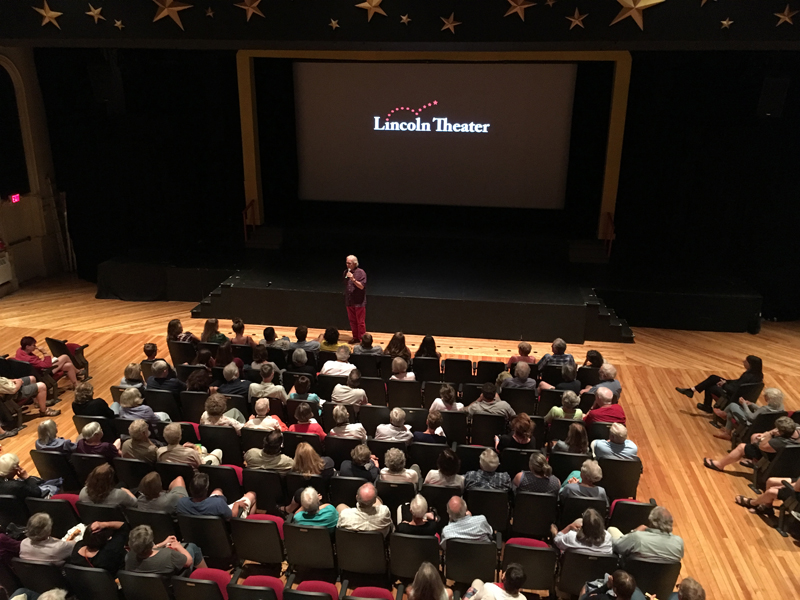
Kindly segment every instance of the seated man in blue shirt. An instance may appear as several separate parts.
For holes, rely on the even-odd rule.
[[[609,440],[594,440],[591,445],[592,451],[596,459],[607,458],[613,458],[625,460],[635,460],[638,456],[638,448],[635,443],[627,439],[627,428],[622,423],[613,423],[609,430]]]
[[[606,362],[598,369],[598,375],[600,379],[600,383],[594,386],[587,386],[581,391],[584,392],[596,393],[599,388],[607,388],[611,390],[613,395],[613,402],[615,403],[619,401],[622,389],[621,383],[616,379],[617,375],[617,369],[611,364]]]
[[[214,489],[209,496],[209,477],[206,473],[196,472],[189,487],[190,497],[181,498],[177,503],[177,514],[200,516],[216,516],[228,519],[235,517],[246,518],[251,510],[255,505],[256,498],[254,492],[248,492],[240,499],[229,505],[221,489]]]

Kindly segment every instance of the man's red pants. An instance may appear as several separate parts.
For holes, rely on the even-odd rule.
[[[362,336],[366,332],[365,323],[365,317],[366,309],[365,307],[351,306],[346,306],[352,333],[352,337],[359,342]]]

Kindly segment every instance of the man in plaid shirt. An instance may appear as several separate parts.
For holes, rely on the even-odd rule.
[[[553,342],[551,347],[553,354],[546,353],[537,364],[539,372],[542,372],[546,365],[561,366],[567,364],[575,366],[575,362],[573,356],[565,353],[567,346],[566,342],[560,338],[556,338]]]

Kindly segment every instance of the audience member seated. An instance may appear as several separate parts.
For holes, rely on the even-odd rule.
[[[480,466],[480,470],[466,472],[464,483],[465,490],[474,489],[481,489],[507,491],[511,491],[511,480],[509,474],[497,470],[500,465],[500,460],[498,455],[493,449],[486,449],[481,453],[479,461]]]
[[[119,386],[124,388],[135,387],[141,390],[145,389],[145,383],[142,378],[141,373],[141,367],[139,363],[131,362],[126,367],[124,371],[124,375],[119,384]]]
[[[604,422],[610,423],[617,422],[624,425],[626,422],[626,418],[624,410],[621,404],[613,404],[614,397],[612,390],[606,387],[599,387],[595,393],[596,398],[591,410],[582,418],[587,427],[593,423]]]
[[[443,419],[440,411],[431,407],[426,419],[426,431],[422,432],[413,432],[413,440],[416,442],[443,444],[447,443],[447,439],[445,435],[440,435],[437,431],[441,430]]]
[[[365,442],[367,438],[367,434],[365,429],[361,423],[350,423],[350,414],[345,406],[335,406],[332,413],[334,426],[328,434],[329,436],[355,438]]]
[[[445,384],[440,387],[439,394],[439,398],[435,399],[430,408],[431,411],[436,410],[443,412],[450,411],[462,411],[464,407],[463,403],[457,402],[457,398],[455,390],[450,384]]]
[[[421,472],[418,465],[412,465],[411,468],[406,468],[406,457],[403,451],[396,448],[391,448],[386,451],[384,461],[386,466],[380,470],[380,480],[390,482],[403,483],[408,482],[413,483],[418,489],[421,476]]]
[[[433,511],[429,511],[427,500],[420,494],[416,494],[409,504],[410,519],[402,521],[396,528],[396,533],[425,536],[431,536],[435,535],[439,532],[440,524],[440,519]]]
[[[550,424],[555,419],[568,419],[581,420],[584,416],[582,411],[578,407],[580,403],[580,399],[576,393],[571,391],[565,391],[561,396],[562,407],[555,406],[550,409],[544,418],[545,423]]]
[[[194,543],[181,544],[174,536],[170,536],[158,544],[154,544],[153,531],[149,525],[141,525],[136,527],[130,532],[128,542],[130,550],[125,558],[125,570],[142,573],[153,573],[165,575],[179,575],[186,569],[207,568],[201,551]]]
[[[579,599],[580,600],[648,600],[642,592],[637,586],[636,582],[633,576],[622,570],[618,570],[611,574],[606,574],[604,578],[591,582],[587,582]],[[651,600],[659,600],[653,596]]]
[[[526,580],[526,575],[521,565],[517,563],[511,563],[506,566],[501,584],[497,584],[490,582],[484,584],[481,580],[477,579],[473,581],[471,587],[467,592],[468,595],[474,590],[473,600],[525,600],[525,596],[520,592]]]
[[[380,531],[385,538],[391,531],[393,527],[393,523],[389,508],[383,504],[378,497],[375,487],[372,483],[366,483],[358,489],[356,496],[356,506],[351,508],[341,503],[337,508],[339,514],[338,527],[345,529],[357,531]]]
[[[75,544],[67,563],[82,567],[89,567],[103,569],[114,575],[120,570],[124,568],[126,549],[130,528],[127,524],[121,521],[91,522],[84,533],[82,539]]]
[[[348,376],[357,366],[348,362],[351,354],[350,348],[346,345],[341,345],[336,351],[336,360],[330,360],[325,362],[320,371],[320,375],[339,376]]]
[[[408,372],[408,363],[403,359],[399,357],[395,357],[392,361],[392,373],[391,380],[404,381],[415,381],[415,374],[412,372]]]
[[[126,488],[116,488],[115,473],[113,467],[109,464],[103,464],[94,468],[87,477],[85,486],[80,490],[79,501],[109,506],[120,507],[136,507],[136,496]]]
[[[72,408],[74,415],[85,416],[102,417],[112,419],[116,417],[120,412],[121,408],[119,404],[115,403],[110,407],[103,398],[93,398],[94,390],[92,382],[81,382],[76,388],[72,404]],[[43,389],[45,384],[41,384]]]
[[[575,471],[569,475],[563,485],[559,494],[561,502],[571,497],[578,498],[600,498],[605,500],[607,507],[609,502],[604,488],[597,485],[603,478],[602,470],[596,460],[586,460],[582,465],[579,473]]]
[[[157,454],[157,447],[149,437],[150,430],[147,422],[141,419],[137,419],[130,424],[128,432],[131,438],[122,443],[121,452],[122,458],[135,459],[144,461],[153,464],[156,462]]]
[[[273,327],[266,327],[263,331],[263,339],[259,341],[259,344],[269,348],[275,348],[284,351],[289,350],[291,343],[287,336],[281,336],[279,339]]]
[[[300,507],[294,514],[292,520],[295,524],[303,526],[310,526],[325,527],[331,531],[336,529],[339,519],[339,514],[334,506],[328,503],[321,504],[321,496],[315,488],[309,486],[301,490],[299,495],[300,501]]]
[[[30,478],[26,470],[20,466],[18,455],[11,453],[0,455],[0,495],[8,495],[13,496],[22,504],[27,497],[40,498],[44,496],[44,492],[39,488],[39,481],[37,477]]]
[[[343,345],[339,343],[339,331],[335,328],[328,328],[322,333],[321,333],[317,340],[319,344],[319,350],[324,351],[336,352]]]
[[[219,322],[217,318],[212,318],[205,321],[203,332],[199,341],[209,343],[223,344],[228,341],[229,341],[227,337],[219,331]]]
[[[157,461],[184,464],[188,464],[195,469],[202,464],[217,466],[221,463],[223,455],[221,449],[216,449],[209,453],[203,445],[187,442],[181,445],[182,428],[179,423],[170,423],[164,428],[163,436],[168,446],[157,449]]]
[[[292,368],[288,369],[294,373],[302,373],[310,377],[316,376],[316,369],[312,366],[308,364],[308,356],[306,351],[300,348],[293,350],[291,357]]]
[[[542,372],[545,366],[551,365],[556,366],[561,366],[565,364],[576,365],[572,355],[566,353],[567,344],[562,338],[556,338],[551,345],[552,354],[547,353],[541,358],[537,364],[539,372]]]
[[[519,413],[511,421],[509,425],[512,433],[499,436],[495,436],[495,445],[498,452],[502,452],[505,448],[526,449],[531,449],[535,448],[535,440],[532,436],[534,425],[532,421],[528,415],[524,413]]]
[[[54,374],[62,373],[67,376],[72,385],[71,390],[76,388],[78,381],[77,377],[78,373],[71,361],[68,355],[62,355],[56,358],[49,356],[46,351],[36,345],[36,339],[30,336],[24,336],[20,342],[20,348],[18,348],[14,357],[17,360],[31,364],[35,368],[41,370],[52,369]],[[38,351],[41,357],[34,353]]]
[[[615,553],[624,558],[632,558],[652,562],[680,562],[684,554],[684,543],[681,537],[672,534],[673,526],[673,517],[667,509],[658,505],[650,512],[647,525],[641,525],[629,533],[624,535],[615,527],[608,528],[613,540],[613,549]]]
[[[406,589],[408,600],[452,600],[453,596],[452,590],[446,588],[440,574],[438,564],[435,566],[431,563],[426,561],[421,564],[411,584]]]
[[[198,350],[194,359],[189,364],[196,366],[200,365],[205,367],[209,374],[216,365],[215,359],[209,349],[205,349]]]
[[[595,350],[588,350],[586,356],[585,360],[582,366],[586,367],[595,368],[599,368],[604,362],[603,356],[599,351]]]
[[[370,450],[367,444],[360,444],[352,449],[350,455],[352,459],[343,461],[339,471],[339,475],[345,477],[356,477],[364,479],[370,482],[376,481],[380,473],[379,462],[376,456],[372,455]]]
[[[158,423],[172,421],[166,412],[154,412],[150,406],[144,404],[144,400],[139,390],[135,388],[129,388],[122,392],[120,399],[120,405],[121,407],[119,416],[124,419],[134,420],[139,419],[145,420],[151,427],[151,430],[155,431],[155,427]]]
[[[54,564],[62,566],[72,553],[75,544],[74,539],[81,531],[75,530],[65,541],[51,537],[53,522],[49,514],[45,513],[35,513],[28,519],[26,527],[26,538],[21,541],[19,557],[24,560],[34,561]]]
[[[440,545],[444,549],[448,540],[454,539],[481,542],[489,542],[493,540],[493,529],[484,515],[471,515],[468,510],[466,501],[459,496],[453,496],[449,501],[447,507],[450,522],[442,529]]]
[[[166,360],[158,357],[158,346],[154,343],[146,343],[143,347],[143,351],[147,359],[141,361],[141,364],[148,364],[152,368],[153,363],[158,360]],[[174,372],[172,367],[167,364],[173,374]]]
[[[191,391],[209,393],[211,385],[213,381],[210,372],[206,370],[194,370],[189,376],[186,381],[187,391]]]
[[[295,380],[293,390],[288,397],[289,400],[301,400],[308,403],[313,403],[318,405],[320,402],[319,396],[315,393],[310,393],[311,383],[311,379],[303,374]]]
[[[735,502],[740,506],[747,508],[752,512],[759,515],[774,516],[773,503],[778,499],[784,501],[788,499],[794,494],[800,493],[800,478],[776,477],[771,477],[767,479],[764,492],[755,498],[749,498],[745,496],[739,495],[735,497]],[[790,491],[784,484],[786,483],[790,484],[792,489]]]
[[[188,497],[185,481],[181,476],[176,477],[170,484],[168,490],[163,490],[162,480],[159,472],[153,471],[143,477],[139,485],[136,508],[150,512],[165,512],[174,515],[177,509],[177,504],[180,499]]]
[[[607,458],[613,458],[627,460],[635,460],[638,456],[638,448],[635,443],[627,439],[627,428],[623,425],[619,423],[613,423],[609,429],[609,440],[594,440],[591,445],[593,455],[596,459]]]
[[[557,494],[561,486],[560,480],[553,475],[553,471],[546,458],[543,453],[532,453],[529,459],[529,471],[522,471],[515,476],[512,483],[516,492],[525,492]]]
[[[605,388],[611,390],[613,394],[614,402],[618,401],[622,391],[621,383],[616,379],[617,375],[617,369],[611,364],[605,361],[598,371],[600,383],[594,386],[586,386],[581,392],[597,393],[600,388]]]
[[[361,375],[359,370],[354,367],[347,376],[347,380],[346,384],[336,384],[332,391],[330,400],[337,404],[363,405],[368,403],[368,399],[365,391],[360,388],[361,382]]]
[[[715,396],[724,401],[736,401],[740,397],[739,390],[741,385],[753,383],[759,383],[763,381],[763,366],[761,358],[749,354],[743,362],[745,371],[737,380],[727,380],[717,375],[711,375],[703,381],[690,388],[675,387],[676,391],[692,399],[695,393],[704,393],[704,402],[696,405],[698,409],[708,413],[713,413],[712,405]]]
[[[576,550],[595,555],[607,555],[613,553],[612,535],[605,529],[605,519],[596,510],[589,508],[583,512],[582,517],[569,524],[559,532],[554,524],[550,526],[554,545],[562,552],[570,550]]]
[[[249,419],[244,425],[245,428],[270,431],[276,429],[283,431],[289,430],[282,420],[275,415],[269,415],[270,405],[269,399],[265,398],[260,398],[254,403],[255,415],[251,415]]]
[[[315,418],[310,406],[307,402],[303,402],[296,407],[294,417],[297,422],[289,427],[289,431],[300,433],[309,433],[316,434],[321,440],[325,440],[326,434]]]
[[[301,349],[307,352],[316,352],[320,350],[320,342],[315,340],[307,341],[308,329],[306,326],[298,326],[295,331],[296,341],[290,343],[289,348],[292,350]]]
[[[66,438],[58,437],[57,427],[56,422],[51,419],[46,419],[40,423],[37,429],[38,438],[35,442],[35,449],[42,451],[55,451],[69,454],[77,449],[77,444]]]
[[[223,376],[225,380],[217,389],[218,393],[226,395],[238,395],[248,399],[251,385],[259,386],[264,384],[255,384],[240,378],[240,372],[239,367],[232,362],[225,365],[223,369]],[[285,398],[285,391],[282,390]]]
[[[479,413],[505,416],[504,417],[508,420],[512,419],[516,414],[513,408],[505,401],[501,400],[497,394],[497,389],[494,383],[487,382],[482,385],[482,394],[477,400],[468,405],[468,411],[470,416]]]
[[[11,379],[0,376],[0,395],[14,395],[16,401],[21,402],[32,398],[39,409],[39,416],[43,417],[48,416],[56,416],[60,414],[60,410],[47,407],[47,390],[45,384],[37,381],[32,375],[17,379]]]
[[[405,424],[405,411],[399,407],[395,407],[390,412],[390,423],[378,425],[376,431],[374,438],[376,440],[395,442],[402,442],[408,445],[413,441],[414,436],[411,430],[411,426]]]
[[[147,379],[146,386],[148,390],[162,390],[169,391],[176,395],[185,390],[187,385],[181,382],[170,368],[166,361],[158,360],[153,363],[151,376]]]
[[[737,425],[748,425],[762,414],[776,413],[784,411],[783,394],[778,388],[764,388],[763,395],[766,404],[760,408],[756,403],[747,401],[740,397],[736,400],[729,403],[724,410],[714,408],[714,414],[725,421],[725,429],[713,435],[719,439],[731,440],[733,428]]]
[[[240,357],[234,357],[232,344],[230,341],[226,341],[218,347],[215,358],[215,366],[224,367],[231,364],[234,364],[240,372],[244,369],[244,364]]]
[[[173,341],[184,342],[189,342],[195,344],[195,345],[200,342],[199,338],[190,332],[184,331],[180,319],[173,319],[168,322],[167,342]],[[156,350],[153,355],[155,357],[157,350]]]
[[[529,377],[531,370],[530,365],[526,362],[517,362],[514,368],[514,377],[506,378],[502,383],[502,388],[525,389],[536,389],[536,380]]]
[[[326,482],[336,474],[334,460],[329,457],[319,455],[310,444],[302,442],[296,446],[294,461],[291,471],[298,473],[307,478],[311,476],[320,475]]]
[[[448,448],[440,452],[437,462],[438,469],[430,470],[425,478],[424,483],[432,485],[460,487],[463,492],[464,486],[464,476],[459,474],[461,462],[457,454],[452,450]]]
[[[285,403],[288,397],[283,386],[273,384],[275,370],[270,363],[265,363],[260,366],[259,371],[262,379],[262,383],[249,383],[247,392],[242,396],[250,398],[276,398]],[[221,393],[229,393],[221,391],[223,386],[220,386]]]
[[[245,325],[241,318],[232,319],[232,330],[235,335],[230,340],[230,344],[241,345],[248,345],[252,347],[257,345],[251,336],[245,334]],[[287,347],[288,345],[288,337],[287,340]],[[274,328],[273,330],[273,336],[274,334]]]
[[[765,456],[771,460],[780,449],[797,442],[798,436],[797,424],[790,417],[780,417],[775,422],[775,428],[767,432],[753,435],[749,443],[741,443],[724,458],[715,460],[708,458],[702,459],[705,467],[713,470],[722,471],[729,465],[737,462],[745,458],[750,460],[753,464]]]
[[[190,485],[190,496],[179,499],[177,505],[177,513],[185,515],[208,516],[216,516],[228,519],[233,517],[246,518],[250,512],[251,508],[255,506],[255,492],[246,492],[243,497],[229,505],[221,489],[214,489],[209,495],[209,478],[207,474],[198,471],[194,476]]]
[[[249,468],[279,471],[288,471],[292,469],[294,465],[294,460],[282,453],[283,443],[283,436],[280,430],[272,430],[264,437],[263,449],[253,448],[249,449],[244,455],[244,462],[246,467]]]
[[[510,368],[515,364],[521,362],[529,364],[536,364],[537,361],[535,357],[530,356],[532,349],[531,344],[523,341],[518,344],[518,354],[514,355],[507,360],[507,367]]]
[[[417,351],[414,355],[414,358],[434,358],[441,359],[441,353],[437,351],[437,348],[435,340],[432,335],[425,335],[421,341]]]
[[[539,391],[553,389],[565,392],[570,391],[576,394],[581,394],[581,385],[580,381],[576,379],[577,373],[577,367],[573,364],[564,364],[561,368],[562,381],[554,386],[544,381],[540,382],[538,388]]]
[[[552,440],[552,451],[579,454],[589,454],[589,447],[588,436],[586,431],[586,427],[577,422],[570,425],[570,426],[565,440]]]
[[[407,347],[404,334],[401,332],[397,332],[392,337],[383,352],[383,354],[394,358],[399,357],[403,359],[408,363],[411,359],[411,353],[409,348]]]
[[[353,350],[354,354],[371,355],[379,355],[383,353],[383,350],[381,346],[373,343],[373,336],[368,333],[363,333],[360,343],[356,344]]]
[[[103,433],[101,425],[96,422],[89,422],[82,428],[80,437],[77,442],[75,452],[83,454],[94,454],[102,456],[110,461],[119,456],[118,450],[121,442],[118,438],[113,444],[102,441]]]
[[[204,405],[205,409],[200,419],[200,425],[208,425],[232,427],[239,433],[245,422],[245,418],[239,410],[235,408],[226,411],[227,407],[227,400],[222,393],[214,393],[207,398]]]
[[[705,591],[700,583],[693,579],[687,577],[682,580],[678,586],[678,591],[671,594],[668,600],[705,600],[706,596]]]

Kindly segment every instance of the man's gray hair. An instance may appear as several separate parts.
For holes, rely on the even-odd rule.
[[[45,540],[50,537],[53,524],[52,518],[46,513],[40,512],[33,515],[27,520],[26,532],[28,539],[32,542],[40,542]]]
[[[566,351],[567,346],[566,342],[561,338],[557,338],[552,342],[552,347],[553,351],[557,354],[562,354]]]
[[[567,409],[572,410],[579,406],[580,402],[580,399],[576,393],[570,390],[566,390],[562,395],[562,407]]]
[[[602,401],[602,405],[603,404],[607,405],[612,403],[614,398],[613,393],[609,388],[605,387],[599,387],[595,393],[596,398]]]
[[[467,510],[467,505],[464,499],[460,497],[454,496],[448,503],[447,507],[447,511],[451,521],[454,521],[462,518],[466,516]],[[458,507],[458,511],[453,511],[451,505],[455,502]]]
[[[303,509],[307,512],[316,513],[319,509],[320,504],[319,501],[319,492],[313,487],[309,486],[302,490],[300,497],[300,503]]]
[[[428,511],[428,504],[426,498],[420,494],[418,494],[410,501],[410,511],[412,515],[417,518],[422,518]]]
[[[602,470],[597,461],[593,460],[586,460],[582,465],[580,471],[581,479],[582,483],[595,484],[602,480],[603,476]]]
[[[673,527],[673,518],[670,512],[665,508],[657,505],[650,513],[648,519],[648,524],[650,528],[656,529],[666,533],[672,533]]]
[[[406,458],[404,452],[397,448],[390,448],[385,452],[384,463],[391,473],[400,473],[405,470],[406,462]]]
[[[682,580],[679,586],[678,593],[679,600],[705,600],[706,596],[705,592],[701,584],[695,580],[687,577]]]
[[[402,408],[396,407],[391,410],[390,415],[390,422],[392,426],[399,427],[403,427],[405,422],[406,413]]]
[[[163,360],[156,360],[152,365],[152,373],[154,376],[158,376],[163,373],[167,373],[169,369],[167,362]]]
[[[359,264],[357,257],[354,255],[350,255],[346,258],[348,259],[352,258],[354,263],[357,268]]]
[[[131,530],[128,540],[128,545],[133,554],[141,559],[146,558],[152,551],[154,543],[153,531],[151,527],[147,525],[140,525]]]
[[[495,472],[500,464],[500,459],[496,452],[492,448],[488,448],[482,452],[479,458],[480,468],[485,471],[490,472]]]
[[[764,390],[764,394],[766,401],[768,407],[776,411],[782,411],[784,407],[784,397],[782,391],[776,388],[769,387]]]
[[[226,381],[233,381],[239,377],[239,370],[235,363],[231,362],[223,367],[223,375]]]
[[[530,374],[530,365],[525,362],[517,362],[515,368],[515,376],[520,379],[527,379]]]
[[[346,345],[341,345],[336,351],[336,357],[338,361],[343,362],[347,362],[351,354],[350,348]]]
[[[598,374],[601,381],[608,381],[615,380],[617,376],[617,371],[615,367],[611,364],[605,361],[602,366],[599,367]]]
[[[39,600],[65,600],[67,596],[67,591],[63,589],[59,588],[55,588],[47,591],[43,593],[39,596]]]
[[[293,351],[292,356],[292,361],[295,365],[299,366],[307,364],[308,360],[307,352],[302,348],[298,348]]]
[[[627,439],[628,434],[627,429],[624,424],[618,423],[614,423],[610,426],[609,433],[609,440],[613,443],[620,444],[624,444]]]

